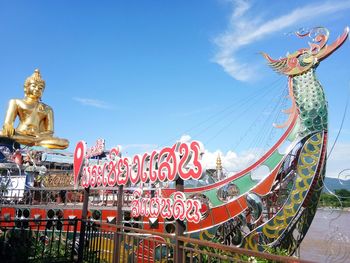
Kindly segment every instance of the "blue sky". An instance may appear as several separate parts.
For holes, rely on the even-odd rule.
[[[234,162],[238,164],[227,169],[237,169],[248,160],[253,160],[261,149],[267,148],[282,133],[271,127],[273,121],[282,122],[287,116],[275,114],[289,105],[284,99],[287,81],[267,67],[259,52],[264,51],[276,58],[303,47],[307,47],[307,40],[294,37],[289,33],[301,28],[324,26],[331,30],[330,41],[334,40],[349,23],[350,1],[246,1],[240,0],[170,1],[0,1],[0,64],[1,92],[0,103],[3,112],[0,117],[2,123],[9,98],[23,98],[23,83],[36,67],[40,69],[46,84],[43,101],[53,107],[55,112],[55,136],[69,139],[71,143],[70,152],[78,140],[84,139],[90,146],[98,137],[106,138],[108,147],[119,145],[123,147],[125,154],[132,154],[171,144],[183,136],[202,141],[209,155],[215,156],[218,151],[222,152],[224,163]],[[347,95],[350,89],[350,46],[348,40],[343,47],[319,66],[318,76],[325,89],[329,103],[330,133],[330,147],[333,142],[341,121]],[[350,123],[348,114],[337,145],[329,161],[328,175],[334,177],[341,169],[350,168]]]

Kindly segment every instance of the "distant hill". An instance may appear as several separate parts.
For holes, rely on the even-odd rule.
[[[350,191],[350,180],[346,181],[345,180],[343,184],[341,184],[337,178],[332,178],[326,177],[325,180],[325,184],[329,190],[333,191],[337,189],[345,189]],[[326,192],[327,190],[325,189],[322,191]]]

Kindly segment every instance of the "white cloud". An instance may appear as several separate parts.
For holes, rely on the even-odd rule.
[[[214,41],[218,48],[217,52],[213,59],[213,61],[222,66],[224,70],[234,78],[241,81],[247,81],[253,77],[255,65],[240,63],[236,56],[241,47],[246,46],[271,34],[282,30],[297,24],[298,22],[311,20],[322,15],[329,15],[342,10],[349,9],[350,7],[350,1],[328,1],[320,4],[308,5],[292,10],[291,12],[281,16],[264,21],[259,14],[254,14],[254,17],[248,15],[251,5],[250,0],[233,0],[232,2],[234,6],[228,28],[224,33],[214,39]]]
[[[257,151],[252,149],[241,154],[237,154],[237,153],[233,151],[229,151],[224,154],[221,150],[217,150],[213,152],[206,150],[202,142],[199,142],[203,150],[204,148],[204,153],[202,156],[202,164],[205,169],[216,169],[216,161],[219,154],[222,162],[222,165],[225,170],[229,172],[238,172],[246,168],[251,164],[258,159],[256,155],[252,153]],[[190,135],[185,134],[181,136],[179,142],[190,142],[192,138]]]
[[[216,169],[216,161],[219,154],[221,159],[223,168],[228,172],[238,172],[246,168],[250,165],[257,161],[259,157],[256,153],[261,151],[258,149],[251,149],[247,151],[243,152],[239,154],[233,151],[223,152],[221,150],[209,151],[203,147],[204,151],[202,158],[202,164],[205,169]],[[340,172],[345,169],[350,169],[350,143],[337,143],[330,157],[327,161],[327,169],[326,176],[328,177],[337,178]],[[260,170],[254,171],[253,175],[254,179],[260,179],[267,174],[267,168],[262,166]],[[187,135],[182,135],[180,141],[183,142],[187,142],[191,141],[191,136]],[[330,147],[327,148],[330,150]]]
[[[251,150],[238,154],[238,153],[231,151],[224,153],[220,150],[212,152],[205,150],[202,160],[203,166],[207,169],[215,169],[218,155],[220,155],[222,161],[222,165],[225,170],[229,172],[238,172],[246,168],[250,165],[257,161],[259,156],[256,155],[257,150],[251,149]],[[340,172],[346,169],[350,169],[350,143],[338,143],[335,147],[330,157],[327,161],[326,175],[327,177],[338,178]],[[263,166],[260,170],[254,171],[253,175],[254,179],[260,179],[269,173],[267,168]],[[350,180],[350,179],[347,172],[347,176],[346,180]],[[330,147],[327,148],[330,150]]]
[[[248,1],[244,0],[237,0],[235,1],[231,1],[234,2],[236,5],[236,7],[233,12],[232,17],[235,18],[239,17],[243,15],[250,9],[251,5],[252,4]]]
[[[218,149],[212,152],[208,150],[203,147],[204,151],[202,158],[202,164],[205,169],[216,169],[216,161],[219,154],[221,159],[223,168],[228,172],[238,172],[246,168],[250,165],[257,161],[259,157],[256,153],[261,151],[258,149],[251,149],[246,151],[239,154],[233,151],[229,151],[225,153]],[[329,177],[337,178],[340,172],[345,169],[350,169],[350,143],[337,143],[330,157],[327,161],[327,169],[326,176]],[[259,170],[255,171],[253,175],[254,179],[261,179],[265,175],[267,175],[267,171],[266,167],[263,167]],[[181,136],[180,141],[183,142],[190,142],[192,137],[186,134]],[[327,149],[330,150],[330,147]]]
[[[100,100],[85,98],[74,97],[73,100],[77,101],[83,105],[88,106],[89,106],[102,109],[113,109],[112,105],[111,105],[108,103]]]
[[[258,157],[254,152],[258,152],[252,149],[251,150],[238,154],[232,151],[229,151],[225,153],[219,150],[212,152],[205,150],[205,154],[203,156],[203,163],[206,168],[216,168],[216,160],[219,153],[222,161],[223,168],[231,172],[238,172],[246,168],[250,165],[257,161]],[[327,177],[338,178],[340,172],[346,169],[350,169],[350,143],[337,143],[330,157],[327,161],[326,175]],[[267,174],[263,166],[261,173],[257,170],[254,175],[256,179],[260,179]],[[345,179],[349,180],[350,176]],[[330,146],[329,144],[328,150],[330,150]]]
[[[191,136],[190,136],[186,134],[185,134],[183,135],[182,135],[179,141],[183,143],[188,142],[191,140]]]
[[[203,166],[207,169],[215,169],[216,165],[216,161],[219,154],[222,162],[222,165],[225,170],[229,172],[238,172],[246,168],[255,161],[257,160],[257,156],[251,151],[240,154],[235,153],[237,152],[230,151],[223,153],[222,151],[218,150],[211,152],[207,150],[206,149],[202,158]]]

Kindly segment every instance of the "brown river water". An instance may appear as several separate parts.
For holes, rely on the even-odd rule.
[[[319,209],[317,212],[309,230],[302,243],[300,249],[300,259],[308,260],[321,263],[324,262],[337,262],[341,263],[346,262],[350,262],[350,212],[346,211],[325,209]]]

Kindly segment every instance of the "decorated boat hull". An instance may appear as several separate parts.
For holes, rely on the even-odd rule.
[[[191,237],[262,251],[276,247],[285,248],[291,255],[298,248],[312,222],[323,185],[326,163],[328,127],[327,103],[323,89],[315,74],[316,69],[320,62],[342,45],[348,36],[348,27],[335,42],[327,46],[328,32],[325,28],[316,28],[307,33],[298,33],[298,37],[315,36],[309,48],[301,49],[285,58],[276,60],[264,53],[269,65],[277,72],[288,76],[289,95],[293,106],[285,111],[289,116],[288,120],[275,128],[285,128],[285,132],[270,150],[252,165],[238,173],[212,179],[208,171],[201,171],[196,161],[200,156],[200,145],[196,142],[189,144],[176,144],[161,151],[138,157],[132,160],[120,159],[118,150],[114,149],[106,155],[100,151],[98,156],[109,159],[107,163],[91,165],[82,172],[83,158],[75,153],[74,167],[69,161],[62,170],[50,168],[46,172],[46,182],[41,181],[41,186],[27,186],[29,173],[41,174],[38,167],[32,171],[24,167],[18,167],[27,188],[21,192],[14,189],[9,196],[9,189],[3,189],[2,196],[1,216],[3,220],[30,218],[81,218],[82,194],[84,187],[90,187],[90,198],[88,218],[96,225],[103,222],[115,223],[117,219],[117,189],[114,185],[124,185],[124,194],[123,223],[129,226],[153,230],[157,232],[175,233],[175,219],[181,219],[184,223],[184,235]],[[262,167],[267,167],[269,171],[260,182],[253,180],[251,174]],[[162,216],[162,200],[169,200],[173,214]],[[185,179],[183,194],[178,192],[173,183],[178,178]],[[175,165],[176,161],[179,166],[178,173],[171,174],[171,169],[165,163]],[[194,207],[198,204],[198,218],[195,218],[196,208],[192,209],[186,214],[189,203]],[[149,211],[143,207],[151,204],[153,197],[155,210]],[[139,179],[132,173],[137,160]],[[193,162],[191,166],[184,162],[186,153]],[[135,186],[143,188],[142,193],[135,194]],[[81,143],[77,150],[85,152],[85,147]],[[182,209],[176,205],[176,201],[182,199],[182,204]],[[169,172],[168,177],[161,174],[163,168]],[[187,171],[186,167],[193,167],[192,174]],[[94,157],[92,149],[88,157]],[[153,177],[152,168],[158,175]],[[290,145],[284,150],[286,144]]]

